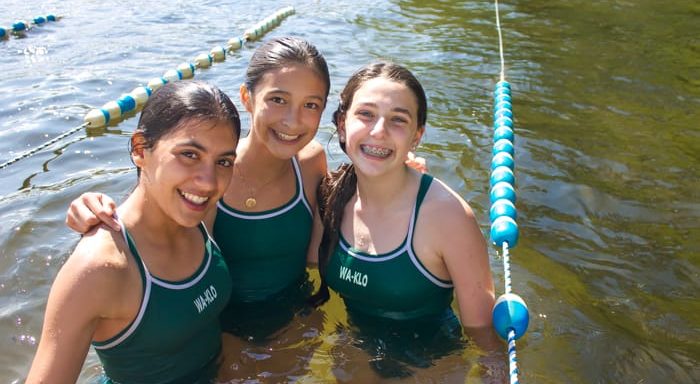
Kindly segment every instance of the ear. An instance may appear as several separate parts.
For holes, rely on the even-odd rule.
[[[138,167],[141,168],[144,166],[144,162],[146,146],[146,141],[142,133],[137,131],[131,137],[131,155],[133,163]]]
[[[341,143],[345,143],[346,141],[345,120],[345,116],[346,115],[342,114],[338,117],[337,124],[337,132],[339,140]]]
[[[245,108],[248,113],[252,113],[253,109],[252,102],[252,96],[244,82],[240,87],[239,89],[239,93],[240,99]]]
[[[419,126],[417,130],[414,135],[414,137],[411,144],[413,148],[417,147],[421,140],[423,135],[425,132],[425,126]]]

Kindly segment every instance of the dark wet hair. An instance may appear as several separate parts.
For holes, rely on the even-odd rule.
[[[326,93],[324,98],[327,98],[330,88],[330,80],[329,71],[325,59],[313,44],[301,38],[287,36],[269,40],[255,50],[250,60],[246,73],[245,84],[250,93],[254,93],[255,88],[265,73],[285,67],[294,64],[298,64],[306,66],[316,72],[326,85]]]
[[[145,105],[141,113],[137,127],[136,132],[141,134],[145,140],[139,147],[147,149],[153,148],[158,141],[167,134],[180,127],[182,122],[189,120],[204,122],[224,122],[229,124],[235,136],[240,138],[241,125],[239,115],[235,106],[228,96],[216,86],[200,81],[180,81],[168,83],[154,92]],[[136,170],[140,176],[140,169]],[[130,152],[136,148],[131,147]]]
[[[342,164],[337,170],[326,175],[323,179],[317,191],[317,198],[319,210],[324,229],[318,255],[319,271],[322,279],[321,288],[310,300],[313,305],[319,305],[328,299],[328,292],[324,277],[328,260],[338,243],[341,223],[345,206],[356,192],[357,178],[353,164]],[[418,106],[417,117],[418,127],[424,127],[427,120],[427,99],[423,87],[414,75],[405,67],[389,62],[382,61],[369,64],[361,68],[352,75],[341,93],[339,105],[333,115],[333,122],[336,127],[345,116],[352,103],[356,91],[366,82],[375,78],[385,78],[405,85],[412,91],[416,98]],[[345,142],[339,141],[340,146],[345,152]]]

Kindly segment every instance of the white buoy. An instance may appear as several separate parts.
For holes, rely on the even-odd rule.
[[[109,101],[102,106],[102,109],[106,111],[109,115],[109,121],[113,120],[120,117],[122,113],[121,114],[121,109],[118,103],[114,101]]]
[[[225,50],[222,46],[217,46],[213,48],[212,49],[210,53],[212,57],[214,62],[220,62],[225,60]]]
[[[237,38],[232,38],[228,40],[227,45],[229,51],[231,51],[239,49],[242,47],[242,41],[241,39],[236,37]]]
[[[178,71],[174,70],[169,70],[164,73],[162,77],[168,82],[175,82],[181,79],[181,75]]]
[[[195,65],[199,68],[209,68],[211,65],[213,60],[211,56],[208,54],[200,54],[194,59]]]
[[[84,118],[84,122],[89,123],[89,127],[101,127],[106,125],[108,121],[108,116],[105,116],[102,110],[98,109],[92,109],[86,114]]]
[[[167,83],[167,81],[160,77],[159,77],[151,79],[148,83],[148,87],[152,89],[153,92],[160,88],[165,84]]]
[[[136,102],[136,107],[139,108],[143,107],[143,106],[148,100],[150,96],[150,92],[144,87],[138,87],[133,90],[129,93]]]
[[[192,78],[194,75],[194,67],[192,64],[188,63],[180,63],[182,64],[178,65],[177,70],[182,74],[182,78]]]

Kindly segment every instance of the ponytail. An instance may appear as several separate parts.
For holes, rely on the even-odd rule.
[[[315,306],[319,306],[329,299],[329,294],[325,276],[328,262],[339,241],[341,224],[345,207],[356,191],[357,179],[354,166],[350,164],[342,164],[339,168],[324,177],[318,189],[317,197],[319,212],[324,229],[318,253],[318,266],[321,279],[321,286],[318,292],[311,296],[310,303]]]

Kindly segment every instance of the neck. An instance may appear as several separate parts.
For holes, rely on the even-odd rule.
[[[289,164],[289,160],[276,157],[267,149],[265,145],[258,143],[255,138],[250,136],[240,141],[238,148],[238,155],[235,162],[243,171],[245,179],[267,180],[283,172]]]
[[[409,187],[414,177],[414,172],[405,166],[391,173],[379,176],[368,176],[363,174],[356,169],[357,175],[357,196],[359,200],[364,208],[375,209],[380,210],[393,209],[394,205],[402,203],[401,195],[412,189]]]
[[[150,196],[140,183],[133,192],[119,208],[118,211],[120,219],[124,224],[130,228],[135,229],[140,233],[147,233],[149,242],[157,243],[162,243],[169,244],[174,239],[181,237],[183,232],[189,229],[177,223],[165,214],[155,202],[153,197]]]

